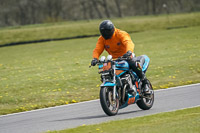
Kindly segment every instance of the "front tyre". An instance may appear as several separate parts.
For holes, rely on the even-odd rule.
[[[119,100],[117,96],[116,95],[116,100],[113,100],[113,87],[102,87],[100,91],[100,101],[102,108],[107,115],[109,116],[113,116],[117,114],[119,109]]]
[[[150,94],[152,95],[146,96],[141,97],[141,99],[137,101],[137,104],[139,108],[144,110],[148,110],[153,106],[154,100],[154,92],[151,84],[149,80],[148,82],[149,89],[152,93]]]

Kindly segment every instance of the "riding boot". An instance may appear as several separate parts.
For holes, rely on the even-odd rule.
[[[150,93],[148,83],[148,81],[146,77],[144,72],[142,70],[142,66],[141,68],[140,62],[132,60],[130,60],[129,63],[131,69],[137,74],[140,79],[142,83],[142,88],[144,92],[145,95],[149,95]]]
[[[148,81],[144,73],[143,72],[143,77],[141,78],[142,86],[143,90],[145,95],[150,95],[151,93],[149,89],[149,86]]]

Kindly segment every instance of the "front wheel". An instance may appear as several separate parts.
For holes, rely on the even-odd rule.
[[[116,99],[114,101],[113,99],[113,87],[102,87],[100,91],[100,101],[102,108],[104,111],[108,116],[112,116],[117,114],[119,109],[119,100],[116,95]]]
[[[137,101],[137,104],[139,108],[144,110],[148,110],[153,106],[154,100],[154,93],[153,88],[150,82],[151,81],[148,81],[148,85],[150,92],[151,90],[151,95],[147,96],[145,96],[141,97],[141,99]]]

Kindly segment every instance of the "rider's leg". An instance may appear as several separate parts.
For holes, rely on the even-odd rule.
[[[142,71],[142,67],[145,61],[145,58],[143,56],[139,56],[139,57],[134,58],[128,62],[130,66],[131,69],[137,74],[141,81],[144,89],[145,94],[149,94],[149,91],[148,82],[144,72]]]

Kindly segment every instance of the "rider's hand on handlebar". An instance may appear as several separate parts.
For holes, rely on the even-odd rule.
[[[126,51],[128,52],[124,54],[123,57],[128,57],[132,55],[132,52],[130,51]]]
[[[98,59],[94,58],[91,62],[91,66],[95,66],[98,62]]]
[[[132,52],[130,51],[126,51],[128,52],[124,54],[123,57],[124,58],[131,58]]]

